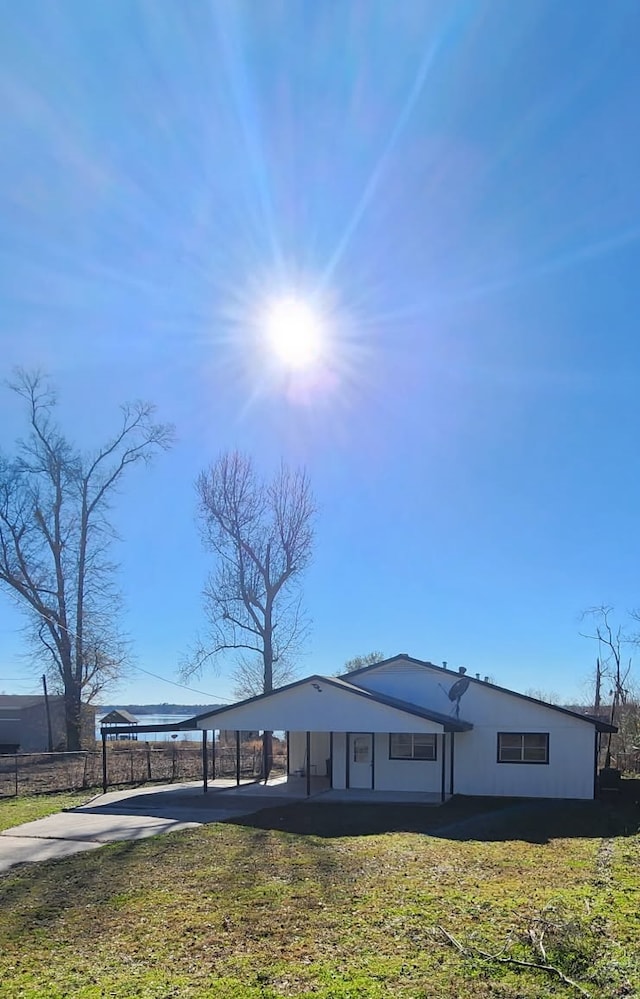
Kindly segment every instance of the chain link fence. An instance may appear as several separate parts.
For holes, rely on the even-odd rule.
[[[94,751],[0,755],[0,798],[96,788],[101,790],[103,777],[101,749]],[[202,744],[194,742],[107,743],[107,782],[109,786],[138,785],[151,782],[169,783],[175,781],[201,780],[203,776]],[[209,779],[217,778],[236,779],[236,747],[207,744],[207,748],[207,768]],[[262,773],[262,754],[259,746],[240,746],[240,779],[258,779]],[[275,776],[286,773],[286,753],[275,750],[271,774]]]

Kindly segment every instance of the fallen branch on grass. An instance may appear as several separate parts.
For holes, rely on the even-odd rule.
[[[557,967],[548,963],[539,963],[531,961],[527,961],[499,954],[492,954],[478,947],[461,944],[455,937],[442,926],[438,924],[437,928],[443,935],[449,944],[459,951],[464,957],[479,956],[487,960],[505,964],[518,966],[547,972],[556,976],[566,984],[572,986],[582,995],[590,999],[590,993],[574,980],[567,976]]]

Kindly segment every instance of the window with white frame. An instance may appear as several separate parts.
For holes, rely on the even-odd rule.
[[[390,733],[389,740],[389,759],[404,760],[436,760],[436,735],[432,733]]]
[[[498,733],[497,758],[498,763],[515,763],[548,764],[549,760],[549,733],[524,733],[503,732]]]

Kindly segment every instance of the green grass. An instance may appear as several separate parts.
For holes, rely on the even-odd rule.
[[[85,791],[81,792],[64,792],[41,795],[0,799],[0,832],[24,823],[39,819],[61,811],[67,808],[75,807],[87,801],[96,793]]]
[[[596,803],[508,805],[455,800],[442,809],[301,805],[267,811],[247,819],[136,842],[116,844],[60,861],[14,869],[0,879],[0,998],[5,999],[97,999],[108,996],[148,999],[276,999],[293,996],[303,999],[532,999],[577,996],[576,989],[543,972],[493,963],[476,956],[463,956],[444,939],[441,926],[463,944],[495,952],[506,946],[513,957],[536,959],[528,930],[544,925],[547,958],[596,997],[610,999],[636,996],[640,977],[640,919],[638,810],[633,807],[616,809]]]

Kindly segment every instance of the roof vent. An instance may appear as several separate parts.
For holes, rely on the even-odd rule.
[[[466,667],[462,666],[459,666],[458,669],[458,673],[462,675],[463,675],[467,672]]]
[[[442,663],[442,667],[443,669],[447,669],[448,665],[448,663],[447,661],[443,661]]]
[[[484,682],[488,684],[490,679],[489,676],[485,676],[484,678]]]
[[[479,672],[478,671],[475,675],[475,678],[478,680],[482,679],[481,678],[481,676]]]

